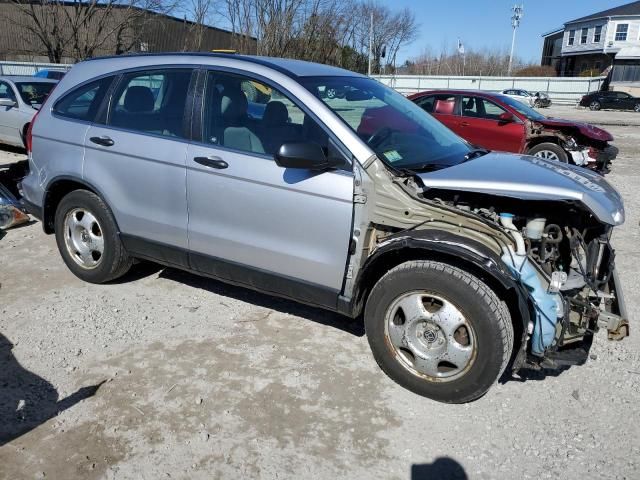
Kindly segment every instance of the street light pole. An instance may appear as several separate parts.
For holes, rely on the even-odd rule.
[[[510,54],[509,58],[508,69],[508,75],[511,75],[512,66],[516,34],[516,29],[519,27],[521,18],[523,17],[523,13],[524,9],[523,5],[514,5],[512,8],[513,13],[511,19],[512,31],[512,41]]]
[[[373,12],[371,12],[370,17],[369,43],[368,67],[368,76],[371,76],[372,72],[372,66],[371,68],[372,58],[372,53],[373,31]]]

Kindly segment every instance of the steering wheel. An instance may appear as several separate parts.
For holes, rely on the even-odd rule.
[[[375,148],[382,144],[383,141],[390,137],[394,130],[386,126],[379,129],[369,137],[366,143],[370,146]]]

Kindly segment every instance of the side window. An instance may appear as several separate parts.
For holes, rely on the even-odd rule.
[[[15,101],[16,100],[15,95],[10,85],[4,82],[0,82],[0,99],[10,99]]]
[[[69,118],[88,121],[92,121],[94,119],[98,109],[114,77],[106,77],[84,85],[70,92],[57,101],[53,108],[53,112],[58,115]]]
[[[617,98],[622,99],[626,99],[630,98],[630,95],[626,93],[622,92],[617,92],[616,94]]]
[[[186,138],[184,124],[185,106],[187,102],[187,94],[192,73],[192,69],[167,69],[132,73],[123,77],[113,95],[109,114],[108,125],[134,131],[172,137]]]
[[[462,115],[470,117],[480,118],[494,120],[499,120],[499,116],[503,113],[505,113],[505,110],[494,103],[479,97],[462,97]]]
[[[277,90],[257,80],[241,75],[217,72],[209,72],[206,83],[206,90],[203,117],[202,138],[204,142],[251,153],[272,155],[277,152],[282,144],[292,142],[311,142],[319,144],[329,155],[330,145],[328,134],[294,102]]]
[[[419,98],[415,101],[415,103],[428,113],[432,113],[433,111],[434,104],[435,100],[435,96],[427,96]]]

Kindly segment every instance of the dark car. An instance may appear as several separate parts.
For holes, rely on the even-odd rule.
[[[582,97],[579,103],[580,106],[587,107],[594,111],[603,109],[632,110],[636,112],[640,112],[640,98],[631,96],[631,95],[625,92],[615,91],[608,91],[604,92],[593,92]]]
[[[614,139],[606,130],[584,123],[547,117],[519,101],[505,95],[479,91],[451,90],[435,90],[418,93],[410,96],[411,100],[469,142],[487,149],[518,153],[523,153],[539,157],[582,166],[605,173],[610,161],[614,159],[618,150],[608,144]]]

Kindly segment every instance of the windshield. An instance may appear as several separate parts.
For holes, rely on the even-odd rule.
[[[55,83],[49,82],[17,82],[16,86],[23,101],[30,105],[41,105],[55,85]]]
[[[546,117],[527,105],[519,101],[507,96],[500,96],[500,100],[531,120],[544,120],[548,117]]]
[[[422,109],[395,91],[370,78],[358,77],[308,77],[299,80],[306,88],[316,95],[358,135],[362,140],[366,142],[381,160],[396,168],[405,168],[415,170],[431,170],[455,165],[469,159],[471,148],[467,143]]]

